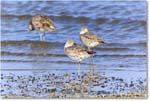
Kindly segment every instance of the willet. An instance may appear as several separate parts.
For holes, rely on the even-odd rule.
[[[83,47],[78,45],[75,43],[74,42],[72,39],[68,39],[66,43],[65,42],[64,50],[65,54],[73,60],[77,62],[78,64],[78,76],[80,76],[80,62],[84,59],[89,58],[89,57],[94,55],[95,53],[96,52],[92,52],[87,50]]]
[[[103,44],[104,42],[100,37],[93,33],[88,31],[88,28],[85,26],[83,26],[80,33],[80,39],[86,47],[88,47],[89,52],[90,50],[90,49]]]
[[[41,15],[36,15],[32,17],[31,21],[30,21],[28,26],[30,31],[36,30],[40,32],[39,34],[40,38],[41,41],[45,40],[45,33],[43,32],[48,31],[54,31],[56,28],[53,23],[51,19],[47,16]]]
[[[88,49],[89,51],[93,51],[90,49],[93,48],[97,46],[102,45],[104,42],[99,36],[91,32],[89,32],[87,27],[85,26],[84,25],[81,29],[80,35],[80,39],[83,43]],[[92,57],[92,64],[94,64],[93,55]]]

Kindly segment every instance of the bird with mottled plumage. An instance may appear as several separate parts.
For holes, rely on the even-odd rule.
[[[87,48],[88,46],[89,51],[91,49],[89,48],[94,48],[95,47],[103,44],[105,42],[101,39],[103,38],[101,38],[97,35],[92,32],[89,32],[87,27],[85,26],[83,26],[80,33],[80,39]]]
[[[103,44],[105,42],[102,40],[103,39],[99,37],[99,36],[92,32],[89,32],[87,27],[85,26],[84,25],[81,29],[80,34],[80,39],[83,43],[88,49],[90,52],[92,47],[93,48]],[[92,60],[92,64],[93,66],[94,62],[93,56],[91,56]],[[94,72],[94,69],[93,70]]]
[[[68,39],[65,44],[64,49],[65,54],[73,60],[77,62],[78,62],[78,70],[80,70],[80,62],[85,59],[90,57],[91,56],[92,56],[96,53],[94,52],[88,51],[88,50],[81,46],[76,44],[77,43],[73,43],[75,42],[71,39]],[[79,75],[79,72],[78,73]]]
[[[47,16],[41,15],[36,15],[32,17],[30,23],[29,21],[29,25],[28,26],[30,31],[36,30],[41,32],[38,34],[40,35],[40,39],[41,41],[45,40],[45,33],[43,32],[48,31],[52,31],[56,30],[56,28],[53,23],[51,19]]]

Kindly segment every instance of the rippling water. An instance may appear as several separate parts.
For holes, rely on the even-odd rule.
[[[84,25],[88,26],[89,30],[95,33],[103,38],[106,43],[102,46],[95,48],[95,50],[97,53],[94,59],[96,65],[95,69],[100,71],[104,73],[109,76],[112,76],[124,78],[128,80],[140,78],[146,78],[146,56],[147,48],[146,31],[147,27],[146,14],[146,2],[140,1],[116,2],[118,1],[103,1],[99,2],[95,1],[56,1],[58,2],[50,1],[2,1],[1,16],[1,47],[1,54],[2,72],[8,72],[19,70],[25,70],[29,71],[34,70],[44,70],[51,71],[52,69],[56,69],[60,72],[69,72],[65,69],[75,71],[77,68],[76,64],[67,57],[64,53],[63,48],[65,41],[69,38],[74,39],[76,43],[81,44],[79,37],[79,33],[82,26]],[[54,22],[58,30],[51,32],[46,32],[46,42],[39,42],[39,37],[36,31],[30,32],[28,29],[28,24],[32,16],[38,14],[43,14],[49,16]],[[89,59],[82,62],[81,69],[83,73],[87,68],[89,64]]]

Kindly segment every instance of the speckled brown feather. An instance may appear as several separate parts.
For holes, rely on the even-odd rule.
[[[87,32],[83,34],[80,34],[80,39],[86,46],[91,47],[90,45],[93,43],[97,43],[98,44],[94,46],[96,46],[101,44],[105,42],[100,38],[100,37],[95,34],[91,32]]]
[[[31,26],[37,30],[42,31],[49,31],[54,30],[54,29],[50,27],[53,26],[55,28],[54,24],[53,23],[51,19],[50,21],[50,18],[46,16],[41,15],[37,15],[32,17],[30,25],[33,25]]]
[[[95,54],[95,52],[91,52],[85,49],[84,47],[74,44],[75,45],[65,48],[65,53],[74,60],[78,61],[82,61],[82,60],[91,56],[94,54]]]

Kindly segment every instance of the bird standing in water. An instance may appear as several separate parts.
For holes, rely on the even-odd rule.
[[[36,30],[40,32],[39,34],[41,42],[42,41],[46,40],[45,39],[45,32],[48,31],[52,31],[56,30],[56,28],[53,23],[51,19],[47,16],[41,15],[36,15],[32,17],[31,21],[30,21],[28,26],[30,31]]]
[[[89,32],[87,27],[85,26],[84,25],[81,29],[80,34],[80,39],[83,43],[88,49],[89,51],[93,51],[90,49],[93,48],[103,44],[104,42],[99,36],[91,32]],[[94,64],[93,55],[92,57],[92,64]]]
[[[68,39],[65,44],[64,49],[65,54],[73,60],[77,62],[78,64],[78,75],[80,75],[80,64],[83,59],[89,58],[89,57],[94,55],[95,53],[96,52],[92,52],[87,50],[83,47],[78,45],[75,43],[74,42],[72,39]]]

